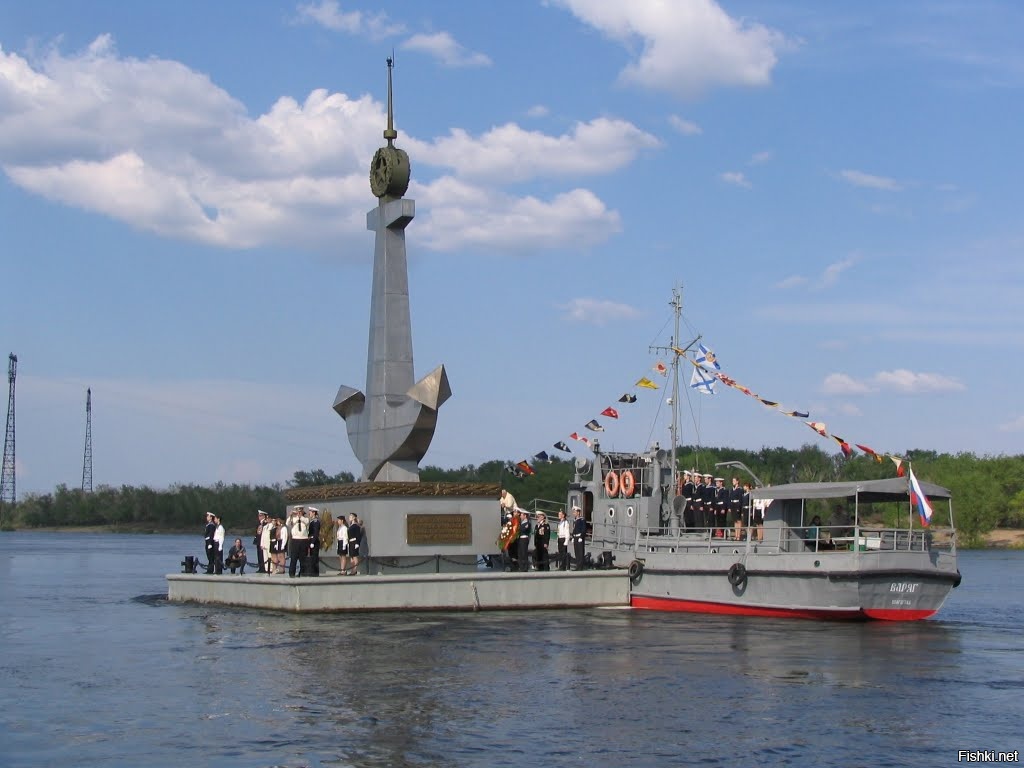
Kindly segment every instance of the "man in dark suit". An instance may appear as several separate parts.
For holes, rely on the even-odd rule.
[[[206,574],[214,574],[218,555],[218,550],[215,539],[216,529],[216,524],[213,513],[207,511],[206,516],[206,524],[204,536],[205,551],[207,559],[207,563]]]
[[[574,570],[582,570],[586,567],[584,562],[585,552],[586,522],[581,508],[577,506],[573,508],[574,518],[572,532],[572,539],[574,551],[575,565]]]
[[[315,577],[319,575],[320,551],[320,543],[321,523],[319,519],[319,510],[315,507],[309,507],[310,516],[308,528],[309,538],[309,574]]]

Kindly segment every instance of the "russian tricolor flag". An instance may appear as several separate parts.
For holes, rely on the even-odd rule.
[[[933,511],[931,506],[926,496],[925,496],[911,467],[909,472],[910,494],[910,500],[912,505],[916,506],[922,525],[926,527],[929,526]]]

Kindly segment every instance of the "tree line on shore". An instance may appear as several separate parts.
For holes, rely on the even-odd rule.
[[[102,485],[90,494],[61,484],[51,493],[27,494],[13,506],[5,504],[0,512],[0,525],[5,529],[52,527],[105,527],[117,530],[190,531],[202,527],[205,511],[218,512],[229,530],[244,530],[255,526],[256,509],[284,515],[286,488],[351,483],[355,478],[349,471],[331,475],[321,469],[296,471],[287,485],[216,484],[210,487],[182,483],[163,490],[125,485],[118,488]],[[917,478],[951,489],[956,526],[968,543],[977,543],[982,535],[996,528],[1024,528],[1024,456],[977,456],[971,453],[941,454],[923,449],[906,453]],[[849,458],[840,453],[830,454],[811,444],[798,449],[764,448],[758,451],[690,446],[677,448],[680,468],[746,478],[742,470],[714,467],[719,461],[742,462],[767,486],[781,483],[876,479],[895,476],[897,467],[888,458],[879,463],[864,454]],[[421,469],[422,482],[489,482],[508,487],[524,507],[537,501],[562,504],[573,473],[573,461],[557,459],[529,465],[533,473],[520,477],[508,470],[514,465],[499,459],[450,469],[428,466]]]

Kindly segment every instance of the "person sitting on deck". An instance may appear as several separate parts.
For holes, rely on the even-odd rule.
[[[804,538],[805,538],[806,547],[810,550],[814,551],[818,551],[821,521],[820,516],[815,515],[810,522],[810,526],[806,529]]]
[[[244,575],[244,570],[246,563],[247,554],[244,546],[240,538],[236,538],[234,544],[229,550],[225,565],[229,568],[233,575],[238,567],[240,575]]]

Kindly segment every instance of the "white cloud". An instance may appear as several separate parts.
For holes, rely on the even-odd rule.
[[[799,287],[806,285],[808,283],[808,279],[801,275],[791,275],[776,283],[774,287],[781,289],[787,289]]]
[[[527,116],[533,118],[539,118],[546,117],[549,113],[549,107],[539,104],[530,107],[527,111]]]
[[[533,197],[515,198],[466,183],[450,177],[445,177],[417,190],[427,211],[423,220],[417,224],[417,238],[427,246],[440,251],[469,248],[510,253],[535,251],[553,248],[578,248],[598,244],[622,229],[618,212],[608,210],[602,201],[589,191],[578,188],[547,201]]]
[[[828,265],[823,272],[817,287],[823,288],[833,286],[838,282],[840,275],[856,263],[860,259],[854,255],[840,261]]]
[[[857,380],[844,373],[833,373],[826,376],[822,386],[822,392],[826,394],[835,395],[839,395],[866,394],[875,391],[872,387],[865,383]]]
[[[313,23],[331,30],[357,35],[365,35],[374,41],[403,32],[405,28],[402,24],[390,21],[386,13],[368,14],[361,11],[344,12],[335,0],[320,0],[322,2],[298,5],[298,22]]]
[[[866,188],[888,191],[900,191],[903,187],[899,182],[892,178],[865,173],[857,170],[842,170],[839,174],[840,178],[849,183],[855,186]]]
[[[773,152],[766,150],[755,153],[750,160],[750,165],[760,165],[769,162],[773,157]]]
[[[65,56],[53,49],[37,65],[0,48],[0,102],[5,108],[0,126],[0,164],[15,184],[49,199],[114,218],[160,235],[234,248],[281,244],[338,249],[346,237],[365,238],[365,210],[370,203],[366,169],[386,119],[384,106],[368,96],[357,98],[316,89],[303,101],[281,96],[266,113],[251,118],[242,104],[202,75],[173,60],[120,58],[109,36],[100,36],[84,52]],[[533,178],[596,175],[623,168],[643,149],[661,146],[658,140],[626,121],[601,118],[577,125],[570,133],[554,136],[508,124],[474,137],[459,128],[432,142],[405,136],[405,145],[420,172],[412,184],[435,208],[428,217],[434,249],[495,242],[510,251],[591,245],[620,230],[619,216],[588,190],[568,187],[544,195],[513,197],[494,187]],[[450,167],[454,177],[430,180],[430,166]],[[342,12],[328,3],[315,8]]]
[[[745,188],[751,189],[753,185],[742,172],[729,171],[721,173],[719,177],[722,181],[728,184]]]
[[[1024,416],[1018,416],[1018,417],[1002,424],[998,426],[999,431],[1006,432],[1024,432]]]
[[[676,115],[670,115],[668,119],[669,123],[678,133],[689,136],[702,134],[702,129],[697,123],[687,120]]]
[[[873,381],[878,387],[905,393],[947,392],[965,390],[966,386],[957,379],[933,373],[917,373],[904,369],[879,372],[873,377]]]
[[[619,320],[638,317],[641,313],[636,309],[628,305],[612,301],[586,298],[576,298],[566,304],[560,305],[560,308],[566,310],[567,317],[574,321],[592,323],[602,325]]]
[[[534,178],[602,174],[628,165],[641,149],[658,148],[661,144],[658,139],[624,120],[598,118],[586,123],[577,123],[571,133],[553,137],[538,131],[528,131],[513,123],[493,128],[476,139],[460,128],[452,130],[449,136],[437,140],[431,144],[420,143],[411,145],[418,157],[433,165],[450,167],[460,175],[470,178],[500,178],[507,182],[519,182]]]
[[[841,275],[860,260],[859,256],[855,255],[828,265],[814,282],[802,275],[792,275],[776,283],[775,287],[781,289],[788,289],[806,286],[814,291],[832,287],[837,284]]]
[[[957,379],[933,373],[917,373],[902,369],[896,370],[879,372],[866,381],[859,380],[843,373],[835,373],[827,375],[822,386],[822,392],[831,395],[863,395],[885,390],[911,394],[935,392],[965,391],[965,386]]]
[[[620,43],[629,51],[640,51],[620,75],[622,81],[657,90],[666,90],[683,97],[692,97],[716,86],[763,86],[770,83],[772,71],[777,61],[777,52],[790,45],[780,33],[757,23],[730,17],[714,0],[678,0],[671,2],[656,0],[633,0],[627,3],[611,3],[606,0],[555,0],[584,22]]]
[[[426,53],[439,61],[445,66],[455,68],[482,67],[490,66],[492,62],[489,57],[481,53],[469,51],[455,40],[448,32],[439,32],[431,34],[415,34],[400,45],[402,49]]]

